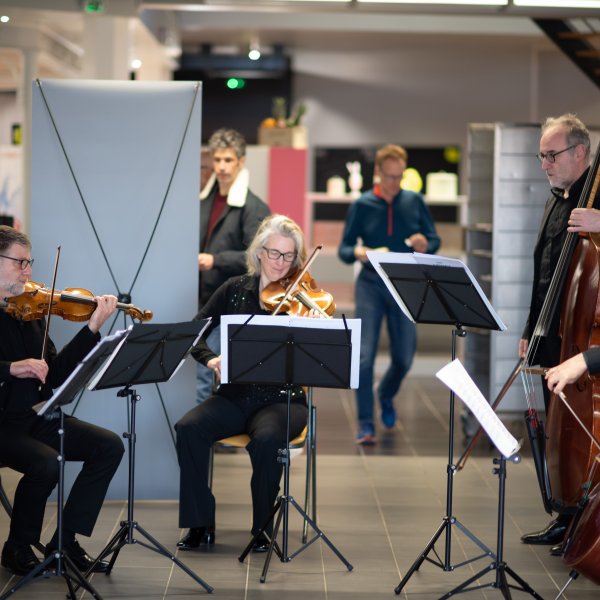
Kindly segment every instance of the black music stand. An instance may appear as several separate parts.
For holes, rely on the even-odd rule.
[[[262,536],[270,523],[275,522],[260,581],[264,583],[274,550],[282,562],[289,562],[318,539],[322,539],[350,572],[354,568],[338,550],[318,526],[299,505],[289,492],[289,479],[290,407],[293,384],[312,387],[351,388],[353,367],[358,363],[359,340],[351,334],[359,329],[357,321],[337,320],[312,320],[276,316],[264,317],[242,317],[245,321],[240,324],[240,315],[223,318],[221,326],[225,328],[227,339],[227,353],[223,353],[225,381],[232,383],[284,385],[287,390],[287,418],[286,447],[280,450],[278,460],[284,467],[284,493],[279,496],[269,517],[238,558],[242,563],[256,540]],[[292,554],[288,554],[288,524],[290,503],[314,531],[315,535]],[[280,548],[275,542],[282,522],[282,540]]]
[[[458,360],[451,362],[435,374],[441,380],[452,390],[456,392],[470,409],[499,452],[499,458],[493,458],[494,467],[491,471],[499,477],[497,524],[497,542],[496,555],[491,563],[443,596],[440,600],[446,600],[456,594],[490,587],[500,590],[504,598],[511,599],[510,588],[528,593],[538,600],[543,600],[541,596],[504,561],[503,552],[504,538],[505,496],[506,464],[507,460],[519,464],[521,459],[518,453],[521,445],[508,431]],[[495,579],[488,583],[475,583],[483,576],[491,571],[495,572]],[[510,584],[507,576],[511,577],[517,584]]]
[[[50,418],[60,418],[59,437],[59,452],[57,458],[59,469],[59,477],[57,489],[57,521],[58,543],[57,548],[42,562],[0,597],[0,600],[4,600],[43,573],[64,577],[69,591],[67,597],[72,600],[76,600],[76,590],[81,586],[95,598],[101,600],[101,597],[64,551],[63,544],[64,467],[65,463],[64,454],[64,414],[60,407],[69,404],[100,367],[110,356],[129,331],[123,330],[113,335],[103,338],[77,366],[67,380],[57,389],[53,395],[42,407],[38,412],[39,417]]]
[[[456,338],[466,336],[465,326],[501,331],[506,329],[468,268],[459,260],[422,254],[367,252],[368,257],[404,313],[415,323],[427,323],[453,326],[451,350],[452,360],[456,359]],[[495,554],[453,515],[453,480],[456,469],[453,459],[455,395],[451,389],[450,396],[446,498],[446,511],[441,524],[394,591],[399,594],[410,578],[426,560],[446,571],[450,571],[485,557],[495,558]],[[455,565],[451,564],[451,529],[454,525],[484,553]],[[445,556],[442,562],[435,550],[435,543],[445,531]],[[428,557],[433,550],[436,560]]]
[[[129,431],[122,434],[128,441],[129,472],[128,487],[128,511],[127,520],[121,522],[121,527],[98,556],[86,574],[90,573],[97,562],[112,554],[106,574],[110,574],[122,547],[129,544],[137,544],[168,558],[210,593],[214,589],[186,566],[171,552],[146,531],[134,518],[135,445],[136,441],[135,425],[136,411],[136,404],[141,398],[131,386],[135,384],[158,383],[167,381],[174,375],[192,349],[209,321],[205,320],[170,324],[142,324],[134,325],[125,342],[112,357],[110,361],[90,386],[94,390],[121,387],[116,396],[129,398]],[[134,538],[134,529],[151,543]]]

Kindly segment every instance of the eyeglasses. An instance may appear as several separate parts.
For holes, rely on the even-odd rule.
[[[297,252],[289,252],[283,253],[275,249],[271,249],[266,247],[261,248],[266,251],[268,258],[274,261],[282,257],[284,261],[290,263],[294,261],[297,256]]]
[[[20,259],[11,257],[4,255],[0,255],[1,258],[5,258],[16,262],[19,263],[20,268],[21,270],[25,270],[28,266],[32,266],[34,262],[34,259]]]
[[[380,177],[389,180],[396,180],[400,181],[403,177],[403,174],[397,175],[389,174],[383,173],[385,172],[380,171]]]
[[[545,159],[550,163],[554,163],[557,156],[571,149],[575,148],[577,144],[574,144],[560,151],[554,152],[543,153],[541,152],[536,154],[536,156],[541,163]]]

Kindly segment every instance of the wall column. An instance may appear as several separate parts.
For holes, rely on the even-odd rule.
[[[82,77],[86,79],[123,80],[129,79],[130,19],[126,17],[113,17],[101,15],[84,15],[84,38],[83,43],[84,53],[82,69]]]
[[[26,49],[22,51],[23,65],[20,84],[17,95],[17,103],[22,125],[21,137],[22,149],[22,197],[23,219],[23,230],[28,234],[31,226],[31,153],[32,143],[31,126],[32,104],[32,85],[37,75],[37,68],[39,56],[39,50]]]

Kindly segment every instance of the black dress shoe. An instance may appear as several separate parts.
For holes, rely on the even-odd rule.
[[[92,573],[107,573],[109,568],[109,563],[105,561],[99,561],[94,564],[94,559],[90,556],[87,553],[75,539],[64,545],[64,553],[71,561],[78,570],[83,573],[89,572],[93,565]],[[55,552],[57,548],[53,548],[47,545],[45,553],[46,557]]]
[[[197,549],[202,545],[210,545],[214,544],[216,537],[214,526],[203,526],[205,527],[190,528],[188,532],[177,544],[178,548],[185,551]]]
[[[523,535],[520,540],[526,544],[549,545],[554,545],[562,543],[568,527],[570,520],[560,516],[555,520],[551,521],[546,528],[538,532]]]
[[[25,544],[21,545],[5,543],[1,555],[1,565],[16,575],[22,576],[26,575],[40,564],[40,562],[29,545]]]
[[[268,551],[270,543],[266,536],[262,535],[257,539],[252,546],[252,552],[257,553],[263,553]]]
[[[550,555],[553,556],[562,556],[563,552],[563,544],[559,544],[554,546],[550,549]]]

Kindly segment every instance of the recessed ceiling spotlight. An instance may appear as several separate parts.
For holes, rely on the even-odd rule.
[[[579,8],[596,9],[600,8],[600,0],[513,0],[513,4],[516,6],[529,7],[552,8]]]
[[[2,15],[1,17],[0,15],[0,21],[1,23],[5,23],[9,22],[10,18],[10,17],[6,15]]]
[[[261,53],[259,43],[257,40],[252,40],[250,43],[249,47],[248,58],[251,60],[255,61],[260,59],[261,55]]]
[[[359,3],[406,4],[420,4],[443,5],[459,5],[482,6],[504,6],[508,5],[508,0],[358,0]]]

